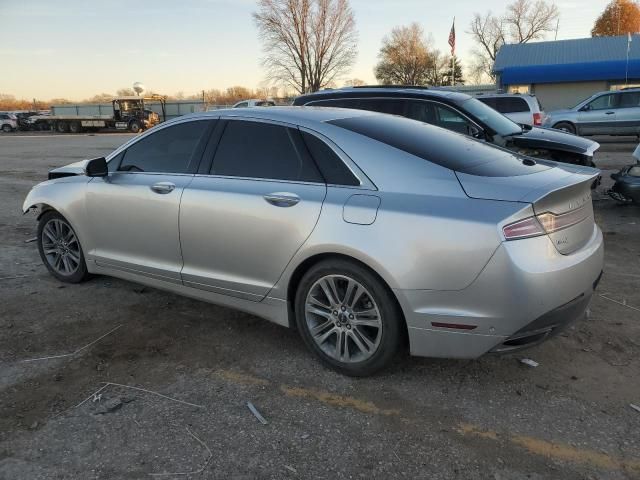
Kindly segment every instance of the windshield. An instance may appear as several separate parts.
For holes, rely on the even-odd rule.
[[[522,133],[522,128],[517,124],[495,110],[475,98],[471,98],[461,103],[462,108],[482,122],[499,135],[503,137]]]

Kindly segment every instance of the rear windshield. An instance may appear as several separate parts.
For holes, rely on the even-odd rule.
[[[550,168],[539,163],[532,165],[525,165],[522,157],[503,149],[488,145],[473,138],[420,122],[396,116],[380,115],[368,115],[328,121],[329,123],[373,139],[431,162],[461,173],[481,176],[500,177],[526,175]]]

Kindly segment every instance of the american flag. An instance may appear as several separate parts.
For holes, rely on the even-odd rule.
[[[449,46],[450,44],[451,50],[451,55],[454,56],[455,54],[456,32],[455,34],[455,17],[454,19],[448,41]]]

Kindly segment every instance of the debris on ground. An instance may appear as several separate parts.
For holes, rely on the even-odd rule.
[[[293,473],[297,473],[297,470],[294,468],[288,465],[284,465],[284,468],[292,472]]]
[[[521,363],[531,367],[534,368],[540,365],[539,364],[539,363],[531,359],[527,358],[522,358],[524,359],[520,359],[520,361]]]
[[[32,237],[34,238],[30,238],[24,241],[24,243],[31,243],[37,241],[37,237]]]
[[[249,409],[253,414],[263,425],[267,425],[268,423],[266,419],[265,419],[251,402],[247,402],[247,406]]]
[[[101,404],[96,411],[97,414],[105,414],[114,412],[119,409],[123,406],[122,400],[118,397],[107,400]]]
[[[636,405],[632,403],[628,405],[630,406],[630,407],[635,410],[639,412],[640,412],[640,406]]]
[[[149,475],[154,477],[175,476],[188,476],[197,475],[203,472],[207,468],[213,457],[213,454],[209,447],[186,426],[186,430],[191,437],[196,440],[199,444],[205,448],[208,453],[208,457],[207,459],[201,468],[195,471],[187,472],[165,473],[150,473]]]

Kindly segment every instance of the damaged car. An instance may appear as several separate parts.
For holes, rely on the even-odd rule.
[[[406,343],[413,356],[475,358],[489,352],[509,352],[541,343],[584,315],[603,271],[603,235],[594,220],[590,186],[599,173],[596,169],[525,158],[468,137],[410,119],[359,110],[323,108],[261,107],[197,113],[168,121],[130,140],[105,158],[84,161],[50,172],[50,179],[35,186],[26,197],[22,211],[37,210],[39,252],[46,268],[60,282],[79,283],[96,274],[116,277],[254,314],[286,327],[297,328],[307,348],[326,365],[346,375],[367,376],[388,365]]]
[[[367,86],[325,90],[297,97],[292,104],[300,106],[337,107],[367,110],[402,116],[434,125],[479,139],[526,156],[553,160],[566,163],[595,167],[593,156],[600,146],[597,142],[557,130],[545,129],[529,125],[516,123],[474,97],[463,93],[426,87],[378,86]]]

